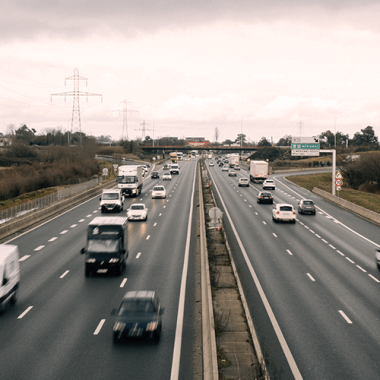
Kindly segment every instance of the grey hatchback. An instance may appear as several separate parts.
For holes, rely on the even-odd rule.
[[[309,213],[315,215],[316,213],[316,209],[313,200],[308,199],[304,199],[299,202],[298,211],[299,214]]]

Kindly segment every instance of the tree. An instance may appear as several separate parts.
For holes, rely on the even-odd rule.
[[[329,130],[326,131],[321,134],[320,135],[320,143],[326,147],[333,147],[335,144],[335,135]]]
[[[237,143],[241,145],[245,145],[244,144],[246,141],[246,135],[244,134],[238,134],[236,140],[235,138],[235,143]],[[242,143],[241,141],[242,139]]]
[[[368,148],[368,149],[372,148],[373,149],[378,149],[378,139],[376,135],[375,137],[375,133],[372,126],[367,126],[367,127],[356,133],[355,134],[352,140],[352,144],[355,146],[364,146]]]
[[[223,143],[223,145],[231,145],[235,142],[229,139],[226,139]]]
[[[280,147],[281,146],[291,146],[292,141],[292,137],[290,135],[286,135],[280,139],[276,145],[276,146]]]
[[[271,142],[267,140],[266,137],[262,137],[259,142],[258,145],[259,146],[270,147],[273,145],[270,143]]]
[[[34,141],[35,137],[36,130],[34,128],[30,129],[25,125],[24,125],[15,131],[15,135],[16,141],[17,141],[24,144],[30,144]]]

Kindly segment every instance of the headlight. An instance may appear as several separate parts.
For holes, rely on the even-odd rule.
[[[88,258],[87,260],[86,258],[86,263],[95,263],[96,261],[96,259],[94,258]]]
[[[125,325],[125,323],[121,322],[117,322],[114,324],[113,331],[120,331],[124,329]]]
[[[109,263],[115,263],[119,262],[119,258],[113,258],[109,260]]]
[[[158,323],[159,322],[154,321],[156,322],[151,322],[147,324],[146,331],[153,331],[157,329]]]

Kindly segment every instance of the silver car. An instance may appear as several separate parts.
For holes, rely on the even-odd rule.
[[[145,205],[146,204],[140,203],[136,203],[131,205],[129,209],[127,211],[127,216],[128,220],[142,220],[146,221],[148,216],[148,210]]]
[[[159,198],[166,198],[166,189],[162,186],[156,185],[158,186],[154,186],[152,192],[152,199]]]

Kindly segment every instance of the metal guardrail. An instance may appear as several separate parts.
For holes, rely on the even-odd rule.
[[[4,223],[15,218],[26,214],[34,210],[42,208],[71,197],[96,186],[99,184],[99,178],[95,178],[91,180],[83,183],[68,187],[59,189],[54,193],[25,202],[9,208],[0,211],[0,224]]]

